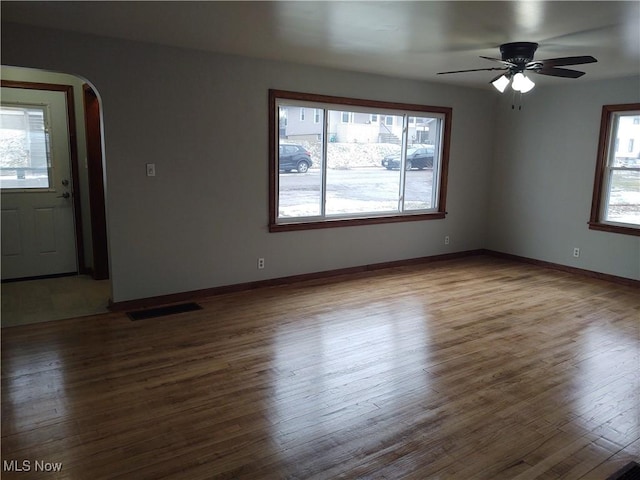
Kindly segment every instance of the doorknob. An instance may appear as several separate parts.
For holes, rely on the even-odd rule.
[[[64,192],[63,194],[57,197],[58,198],[63,198],[67,199],[71,196],[69,192]]]

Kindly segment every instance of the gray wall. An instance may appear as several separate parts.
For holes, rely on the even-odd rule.
[[[2,64],[40,68],[78,75],[90,81],[99,93],[103,108],[108,221],[112,295],[115,302],[277,277],[482,248],[486,246],[485,231],[489,201],[489,174],[492,157],[496,96],[490,91],[466,89],[364,74],[270,62],[5,24],[2,29]],[[270,88],[391,101],[453,107],[453,125],[446,219],[440,220],[281,233],[268,233],[268,175],[267,92]],[[145,177],[145,163],[156,163],[157,177]],[[256,270],[256,257],[266,258],[266,269]],[[452,244],[444,246],[443,236],[450,235]],[[251,126],[251,138],[246,140],[246,126]]]
[[[602,104],[639,102],[639,78],[592,82],[581,79],[559,87],[538,88],[526,95],[523,111],[510,110],[511,95],[497,96],[494,91],[460,88],[393,78],[264,61],[10,25],[2,27],[2,63],[76,74],[90,81],[100,94],[103,108],[108,221],[112,292],[115,302],[265,279],[482,248],[640,280],[640,238],[587,229],[589,215],[601,108]],[[268,233],[267,89],[271,88],[390,101],[453,107],[453,125],[446,219],[440,220],[284,233]],[[145,177],[145,163],[156,163],[157,177]],[[256,257],[266,258],[266,269],[256,270]],[[581,248],[581,258],[572,258],[573,247]],[[252,134],[248,142],[244,131],[249,124]],[[444,246],[443,236],[450,235],[452,244]]]
[[[526,95],[522,111],[511,110],[511,95],[504,95],[497,109],[495,155],[491,180],[491,197],[487,245],[489,249],[541,260],[640,280],[640,237],[592,230],[588,228],[593,187],[602,106],[606,104],[635,103],[640,102],[640,77],[603,81],[585,81],[585,77],[579,80],[568,80],[566,85],[536,89]],[[581,249],[580,258],[572,257],[574,246]]]

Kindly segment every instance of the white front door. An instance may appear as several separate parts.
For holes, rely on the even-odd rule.
[[[77,260],[70,155],[70,144],[66,94],[62,91],[40,90],[2,87],[0,99],[0,177],[1,199],[1,261],[2,280],[72,273],[78,271]]]

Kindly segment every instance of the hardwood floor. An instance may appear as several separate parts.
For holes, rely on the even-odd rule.
[[[603,479],[631,460],[640,458],[640,297],[638,289],[492,257],[469,258],[372,272],[213,297],[199,301],[204,310],[137,322],[117,313],[2,329],[2,478],[127,479],[338,479]],[[60,473],[36,472],[37,462],[61,463]],[[17,472],[15,466],[28,467],[29,471]]]

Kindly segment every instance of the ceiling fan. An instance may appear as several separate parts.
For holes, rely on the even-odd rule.
[[[499,67],[441,72],[437,74],[447,74],[480,71],[490,71],[497,70],[505,72],[499,75],[490,81],[498,91],[503,92],[511,81],[513,90],[523,93],[530,91],[536,84],[523,74],[529,72],[544,75],[568,78],[580,78],[585,72],[557,67],[573,65],[578,65],[597,62],[593,56],[577,56],[556,58],[544,60],[532,60],[539,44],[532,42],[513,42],[500,45],[501,59],[483,56],[481,58],[503,64]]]

